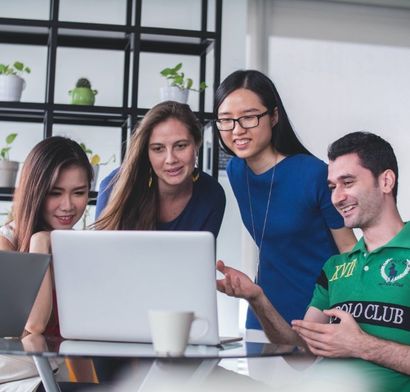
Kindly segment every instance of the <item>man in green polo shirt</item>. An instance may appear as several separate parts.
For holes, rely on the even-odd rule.
[[[226,276],[218,282],[218,289],[230,295],[247,299],[260,320],[269,339],[274,342],[303,345],[316,355],[332,358],[353,358],[378,385],[380,391],[410,391],[410,223],[404,224],[396,207],[398,171],[396,157],[389,143],[374,134],[362,132],[356,132],[347,135],[333,143],[329,149],[328,183],[332,193],[332,202],[343,217],[346,227],[363,229],[363,237],[350,252],[334,256],[327,261],[317,282],[312,300],[303,320],[294,320],[291,328],[273,307],[260,288],[244,274],[226,266],[219,260],[216,268]]]

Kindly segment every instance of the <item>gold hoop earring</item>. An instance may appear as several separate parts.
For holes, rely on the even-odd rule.
[[[153,179],[152,176],[152,170],[150,167],[148,182],[148,188],[150,189],[152,186]]]
[[[199,170],[197,167],[195,167],[192,173],[192,181],[194,182],[198,181],[200,175]]]

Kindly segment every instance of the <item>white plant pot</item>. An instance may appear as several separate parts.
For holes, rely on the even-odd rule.
[[[96,186],[98,178],[99,168],[100,165],[92,165],[93,172],[94,174],[93,179],[91,183],[90,189],[91,191],[95,191],[96,190]]]
[[[21,100],[22,91],[25,87],[25,80],[17,75],[0,75],[0,101],[12,101],[17,102]]]
[[[166,101],[175,101],[177,102],[186,104],[188,100],[188,98],[189,90],[185,89],[180,89],[179,87],[173,86],[168,86],[164,87],[160,87],[160,96],[161,102]]]
[[[11,188],[15,187],[17,174],[19,167],[19,163],[15,161],[4,160],[0,160],[0,187],[7,187]]]

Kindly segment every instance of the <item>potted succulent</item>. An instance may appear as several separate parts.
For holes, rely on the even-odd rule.
[[[95,95],[99,92],[96,90],[92,90],[90,81],[86,78],[79,78],[74,89],[69,91],[69,95],[71,96],[71,104],[80,105],[94,105],[95,101]]]
[[[115,163],[115,154],[112,155],[107,161],[103,162],[101,162],[101,157],[97,154],[93,153],[93,151],[87,147],[84,143],[80,143],[80,145],[89,158],[89,160],[93,169],[94,175],[93,181],[92,181],[90,189],[93,191],[96,190],[96,185],[98,177],[99,172],[99,168],[101,165],[105,165],[109,163],[111,160]]]
[[[187,103],[189,91],[195,91],[200,92],[204,91],[207,86],[205,82],[200,82],[198,89],[192,88],[193,84],[193,80],[191,78],[187,78],[182,70],[182,63],[178,63],[177,65],[171,68],[165,68],[159,73],[168,80],[168,86],[160,88],[161,101],[171,100],[183,103]]]
[[[12,64],[0,64],[0,101],[20,101],[22,93],[22,91],[25,87],[25,80],[20,76],[26,73],[30,73],[32,70],[21,62],[17,61]]]
[[[9,152],[11,148],[11,145],[17,136],[17,133],[11,133],[6,137],[5,142],[6,142],[5,146],[0,149],[0,187],[4,187],[11,188],[15,187],[16,179],[19,166],[19,162],[9,160]]]

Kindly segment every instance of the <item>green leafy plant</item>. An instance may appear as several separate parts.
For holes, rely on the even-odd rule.
[[[178,63],[175,67],[163,69],[160,73],[163,76],[168,80],[171,86],[175,86],[181,89],[185,89],[200,92],[204,91],[207,87],[206,82],[200,82],[199,89],[192,88],[193,84],[193,80],[191,78],[187,78],[182,70],[182,63]]]
[[[91,165],[96,165],[100,164],[101,160],[100,156],[98,154],[94,154],[92,150],[87,147],[84,143],[80,143],[81,148],[82,148],[89,158]]]
[[[12,133],[8,135],[5,140],[7,145],[0,149],[0,159],[9,160],[9,152],[11,148],[11,145],[14,141],[17,136],[17,133]]]
[[[83,143],[80,143],[81,148],[82,148],[89,158],[89,160],[92,166],[100,165],[104,165],[108,164],[111,160],[114,162],[115,162],[115,154],[112,155],[107,161],[103,162],[101,162],[101,158],[100,158],[99,154],[96,154]]]
[[[0,64],[0,74],[7,75],[20,75],[24,73],[30,73],[31,69],[23,63],[18,61],[17,61],[12,64],[7,65],[5,64]]]

